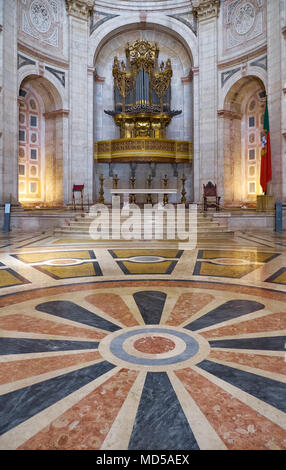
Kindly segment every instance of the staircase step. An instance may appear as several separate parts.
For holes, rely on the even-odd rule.
[[[218,228],[222,226],[219,223],[215,222],[208,222],[210,223],[204,222],[200,223],[200,222],[189,224],[187,221],[182,225],[187,228],[190,226],[193,227],[195,226],[203,228],[207,228],[212,227]],[[155,227],[162,226],[167,227],[167,223],[165,222],[162,223],[158,222],[155,225],[155,222],[145,224],[144,221],[132,221],[132,225],[136,227],[140,227],[150,226]],[[92,222],[81,223],[76,221],[73,221],[66,223],[62,226],[66,227],[81,228],[90,227],[92,226]],[[120,225],[125,224],[130,225],[130,221],[122,221],[121,220]],[[108,222],[104,222],[107,226],[112,227],[112,221]],[[173,226],[177,226],[176,222],[171,224]]]
[[[72,235],[79,235],[77,236],[85,235],[89,235],[90,237],[90,231],[88,230],[76,229],[63,228],[59,228],[54,230],[54,234],[61,235],[65,234]],[[206,235],[215,236],[221,234],[223,234],[234,233],[225,228],[220,228],[218,229],[212,229],[214,230],[206,229],[198,229],[196,232],[198,236],[202,235]],[[168,233],[167,230],[163,230],[162,233],[163,236],[167,236]],[[144,238],[144,231],[143,229],[140,233],[142,238],[143,240]],[[111,229],[109,232],[110,238],[112,234],[112,233]]]
[[[106,223],[109,223],[109,240],[94,240],[90,235],[90,227],[95,217],[92,213],[82,213],[80,214],[76,214],[69,222],[54,230],[54,235],[60,237],[85,239],[97,243],[104,243],[113,242],[116,240],[112,240],[112,217],[109,212],[106,216]],[[216,220],[214,221],[212,216],[204,213],[197,213],[197,239],[205,240],[211,238],[216,238],[229,236],[231,237],[235,234],[227,228],[220,225]],[[144,240],[144,215],[136,216],[137,215],[132,216],[134,223],[137,221],[139,226],[141,226],[141,240],[125,240],[121,239],[117,240],[118,243],[127,244],[141,242],[148,243],[148,247],[153,241],[156,245],[160,242],[167,243],[171,241],[167,239],[167,217],[165,217],[155,224],[155,216],[153,213],[152,222],[152,226],[150,220],[149,227],[153,229],[153,235],[155,228],[162,230],[163,239],[159,240]],[[189,215],[186,211],[185,230],[188,230],[189,224]],[[121,224],[130,219],[130,216],[126,217],[121,217],[120,220]],[[180,242],[178,238],[176,242]]]

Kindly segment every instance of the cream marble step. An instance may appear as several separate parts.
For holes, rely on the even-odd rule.
[[[86,220],[94,220],[95,216],[93,215],[85,214],[81,216],[79,215],[78,215],[73,218],[73,220],[83,221]],[[197,214],[197,220],[213,221],[213,217],[212,216],[208,216],[201,214]],[[137,216],[136,214],[132,214],[132,218],[144,219],[144,215]],[[121,219],[127,219],[131,216],[121,216]],[[186,214],[186,220],[188,220],[188,214]],[[111,214],[109,214],[109,218],[111,221]],[[155,218],[153,214],[152,219],[153,221]]]
[[[86,217],[77,217],[73,219],[71,219],[69,223],[72,224],[82,224],[80,225],[88,224],[92,223],[95,219],[94,217],[88,216]],[[199,217],[195,220],[197,220],[197,224],[203,224],[207,225],[212,224],[219,225],[219,222],[211,218],[203,217]],[[133,215],[132,220],[142,223],[144,222],[144,217],[138,217],[134,216]],[[112,222],[112,218],[111,216],[108,218],[103,217],[102,220],[109,221],[110,224]],[[120,217],[120,221],[123,222],[130,219],[128,218],[130,217]],[[188,224],[190,218],[186,217],[185,220],[186,224]],[[153,216],[152,221],[152,223],[154,223],[156,219]],[[166,216],[163,220],[167,220]],[[160,222],[160,219],[156,220]]]
[[[76,216],[64,225],[54,230],[54,235],[57,236],[72,238],[90,238],[90,226],[95,216],[91,214],[81,214]],[[224,227],[221,227],[218,222],[213,220],[211,216],[207,216],[203,213],[197,213],[197,237],[200,239],[222,237],[228,236],[232,237],[235,233]],[[163,240],[167,240],[167,226],[166,224],[167,218],[164,218],[163,221],[157,223],[156,227],[162,230]],[[142,242],[144,239],[144,216],[133,217],[134,222],[141,225],[141,234]],[[109,239],[111,239],[111,233],[112,235],[111,227],[112,219],[110,214],[105,220],[109,222]],[[187,213],[185,225],[187,231],[188,230],[189,224],[189,218]],[[129,217],[121,217],[120,219],[121,223],[129,219]],[[153,233],[154,233],[155,223],[155,217],[153,217],[152,222]],[[151,243],[150,240],[145,242]],[[118,240],[124,242],[126,240]],[[130,243],[129,239],[126,243]]]
[[[97,218],[91,216],[87,216],[85,217],[76,217],[69,220],[79,223],[90,223]],[[216,219],[215,221],[212,217],[196,217],[197,222],[200,223],[218,223]],[[139,216],[133,215],[132,218],[133,220],[144,221],[144,216]],[[112,217],[110,216],[108,217],[102,217],[103,220],[107,220],[111,221]],[[131,217],[120,217],[120,220],[127,220]],[[153,223],[156,220],[162,220],[160,219],[162,218],[155,219],[157,218],[153,217],[152,218]],[[187,220],[188,222],[189,218],[187,215],[185,218],[186,222]],[[161,219],[165,220],[168,218],[165,216]]]
[[[85,229],[85,228],[89,229],[92,225],[93,219],[87,220],[72,220],[65,224],[64,227],[68,227],[76,229]],[[217,221],[203,221],[197,220],[197,228],[219,228],[220,226]],[[156,222],[156,224],[154,220],[146,225],[151,226],[160,226],[167,227],[167,221],[165,220]],[[133,219],[134,222],[143,228],[145,225],[144,220],[138,219]],[[105,223],[112,227],[112,220],[105,219]],[[185,222],[185,227],[189,227],[189,222],[187,219]],[[127,219],[121,219],[121,223],[127,222]]]
[[[57,234],[61,234],[65,233],[72,234],[86,234],[90,233],[90,232],[89,228],[78,228],[66,227],[64,228],[60,228],[55,230],[54,233]],[[211,228],[198,228],[197,231],[198,234],[208,234],[208,233],[213,235],[217,233],[226,233],[230,232],[227,229],[223,228],[209,227]],[[162,235],[167,235],[168,232],[166,228],[159,228],[156,230],[162,230]],[[144,234],[144,229],[141,229],[140,234],[141,232],[142,238]],[[112,231],[110,228],[109,232],[111,235]]]
[[[197,229],[197,237],[208,237],[213,238],[219,236],[223,236],[228,235],[233,236],[234,232],[229,230],[225,228],[209,228],[205,229]],[[60,228],[54,230],[54,235],[57,236],[84,237],[83,236],[90,238],[90,234],[89,229],[84,230],[84,229]],[[162,234],[163,238],[167,238],[167,231],[163,229]],[[141,234],[142,241],[144,238],[144,232],[142,229]],[[113,232],[109,231],[110,239]]]

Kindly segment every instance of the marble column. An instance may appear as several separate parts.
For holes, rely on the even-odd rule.
[[[105,77],[100,77],[94,69],[93,80],[93,105],[94,109],[93,142],[101,140],[102,133],[103,129],[103,117],[104,113],[103,98],[103,86],[105,82]],[[99,175],[103,170],[106,177],[108,177],[108,169],[106,165],[104,165],[104,171],[101,165],[94,161],[94,201],[95,203],[99,196]]]
[[[94,108],[95,112],[94,121],[94,140],[96,141],[101,140],[103,125],[104,106],[103,105],[103,86],[105,82],[105,77],[101,77],[97,75],[96,70],[94,73],[94,94],[93,92],[94,98]]]
[[[184,139],[188,141],[192,141],[193,139],[192,125],[193,119],[193,114],[192,91],[192,72],[190,72],[190,73],[187,77],[183,77],[182,76],[181,81],[184,86],[183,88],[184,98]]]
[[[286,202],[286,69],[285,65],[286,61],[286,2],[280,4],[282,10],[281,13],[281,33],[282,31],[281,39],[282,43],[281,52],[281,71],[282,77],[281,75],[282,87],[282,113],[281,111],[282,119],[282,147],[281,154],[282,152],[283,172],[283,183],[282,194],[283,202]]]
[[[62,166],[62,174],[63,178],[62,185],[62,191],[63,195],[62,202],[64,206],[70,204],[70,183],[71,179],[70,172],[71,170],[69,160],[69,151],[70,147],[69,140],[69,113],[63,113],[62,118]]]
[[[282,139],[281,130],[282,126],[281,117],[282,91],[281,68],[286,66],[281,61],[281,42],[283,38],[281,33],[280,14],[280,2],[271,0],[267,0],[267,36],[268,42],[267,53],[268,75],[268,81],[267,92],[268,98],[269,118],[271,142],[272,168],[272,181],[268,185],[267,192],[275,196],[276,201],[285,201],[286,195],[286,185],[285,181],[286,175],[286,169],[285,158],[282,160]]]
[[[48,205],[61,206],[62,204],[66,205],[67,200],[65,192],[66,188],[65,184],[62,183],[68,179],[65,173],[65,163],[67,160],[67,135],[66,130],[68,122],[69,110],[60,109],[44,113],[45,121],[45,140],[46,144],[45,179],[45,201]]]
[[[198,123],[199,127],[198,136],[199,141],[197,145],[195,158],[199,158],[199,165],[194,166],[194,178],[199,187],[200,201],[202,196],[203,185],[209,181],[217,183],[218,179],[217,142],[217,40],[217,19],[219,12],[219,0],[192,0],[193,10],[196,12],[198,21],[199,57],[199,91],[198,89],[199,104],[197,111],[199,111]],[[196,199],[197,197],[197,190],[195,189]]]
[[[18,4],[17,0],[0,1],[0,42],[2,54],[0,54],[0,204],[11,201],[14,205],[18,203],[18,104],[17,65],[17,12]]]
[[[2,165],[3,159],[3,127],[4,123],[3,116],[3,71],[4,67],[3,60],[3,53],[0,56],[0,184],[0,203],[4,202],[3,201],[3,169],[2,171],[3,163]],[[3,12],[4,6],[2,1],[0,4],[0,50],[3,51],[3,28],[4,10]]]
[[[193,71],[193,191],[194,203],[199,204],[201,201],[201,195],[200,172],[200,125],[199,86],[199,68],[193,68],[192,73]]]
[[[218,166],[220,170],[218,173],[218,179],[217,183],[222,205],[239,205],[245,197],[244,190],[244,181],[243,177],[244,173],[242,165],[243,163],[241,157],[241,123],[242,115],[239,113],[223,109],[218,111]]]
[[[91,92],[89,84],[88,57],[89,15],[94,6],[94,0],[66,0],[66,4],[69,21],[69,40],[70,62],[70,173],[69,203],[72,201],[72,188],[73,184],[85,184],[84,199],[85,203],[92,201],[93,197],[92,191],[93,185],[93,159],[92,150],[90,147],[90,121],[90,102],[93,97],[88,95]]]
[[[187,77],[182,77],[181,80],[184,86],[183,88],[184,98],[184,140],[193,142],[193,111],[192,88],[192,81],[193,75],[191,71]],[[186,182],[186,186],[188,190],[188,196],[192,202],[194,199],[194,187],[193,182],[189,176],[192,175],[192,161],[186,165],[186,175],[188,178]]]
[[[88,102],[88,110],[87,108],[88,116],[88,161],[88,166],[91,170],[90,176],[87,181],[88,187],[88,204],[93,204],[95,201],[95,196],[94,175],[95,171],[94,166],[94,114],[95,114],[93,97],[94,95],[94,70],[91,66],[88,69],[88,82],[87,84],[89,101]]]
[[[225,201],[224,176],[225,170],[224,165],[230,162],[226,162],[224,158],[225,154],[224,155],[225,149],[225,142],[229,137],[228,123],[223,109],[222,111],[218,111],[218,118],[219,116],[218,123],[218,168],[219,168],[217,185],[220,189],[221,204],[223,205]],[[228,151],[225,156],[229,155]]]

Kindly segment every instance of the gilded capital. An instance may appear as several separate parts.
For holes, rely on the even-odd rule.
[[[66,4],[66,9],[68,14],[87,21],[93,9],[94,8],[95,0],[65,0]]]
[[[208,19],[213,17],[217,17],[219,13],[220,0],[191,0],[193,11],[196,12],[198,19]]]

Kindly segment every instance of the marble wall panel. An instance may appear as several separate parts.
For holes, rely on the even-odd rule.
[[[266,22],[267,0],[226,0],[222,2],[221,27],[220,59],[231,58],[235,56],[239,56],[244,53],[250,50],[254,50],[266,43]]]
[[[36,52],[41,51],[49,55],[56,56],[62,55],[65,49],[64,44],[64,31],[66,34],[66,15],[64,2],[60,0],[19,0],[18,5],[18,37],[20,42],[31,48]]]

